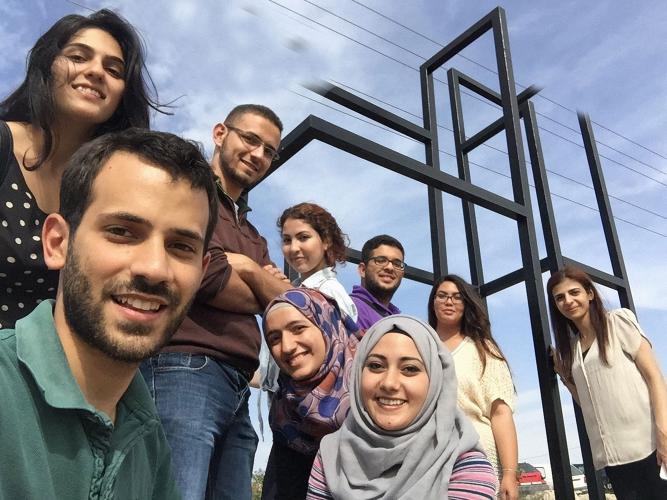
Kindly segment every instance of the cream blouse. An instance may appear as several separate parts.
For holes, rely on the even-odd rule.
[[[646,458],[656,449],[655,428],[651,408],[648,388],[634,361],[644,335],[633,312],[627,309],[618,309],[607,312],[609,340],[606,355],[611,366],[605,365],[600,358],[597,341],[593,343],[584,359],[578,338],[574,338],[572,374],[577,391],[593,456],[594,467],[598,470],[608,466],[625,464]]]
[[[498,473],[498,461],[495,441],[491,427],[491,416],[492,404],[497,400],[503,400],[513,411],[515,396],[514,386],[507,363],[492,356],[486,355],[486,367],[482,375],[482,364],[475,343],[465,336],[462,342],[451,353],[454,359],[458,386],[457,404],[460,408],[471,420],[480,437],[480,441],[489,460],[494,468]]]

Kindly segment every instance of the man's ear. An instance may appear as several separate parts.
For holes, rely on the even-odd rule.
[[[202,279],[206,272],[211,259],[211,253],[207,251],[204,255],[202,261]]]
[[[48,216],[45,221],[42,228],[42,243],[45,263],[50,270],[58,270],[62,269],[65,263],[68,249],[70,229],[68,224],[61,215],[54,213]]]
[[[365,279],[366,264],[364,262],[360,262],[357,269],[358,273],[362,280]]]
[[[213,129],[212,136],[213,140],[217,147],[221,147],[224,139],[227,134],[229,130],[223,123],[217,123]]]

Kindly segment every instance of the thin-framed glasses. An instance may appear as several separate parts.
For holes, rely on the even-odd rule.
[[[261,146],[263,147],[263,156],[267,161],[271,162],[279,159],[279,154],[273,147],[265,143],[262,139],[252,132],[246,131],[230,125],[226,125],[227,129],[234,131],[240,138],[244,144],[253,150]]]
[[[444,292],[439,292],[435,294],[435,299],[445,303],[449,300],[451,300],[453,304],[459,304],[463,303],[463,296],[459,293],[452,294],[448,294]]]
[[[402,260],[398,259],[390,259],[385,256],[376,256],[367,258],[369,261],[373,261],[379,266],[385,266],[389,261],[393,268],[401,271],[405,269],[405,264]]]

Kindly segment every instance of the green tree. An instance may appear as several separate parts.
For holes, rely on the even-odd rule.
[[[253,472],[251,485],[252,497],[253,500],[260,500],[262,493],[262,487],[264,476],[264,470],[260,470]]]

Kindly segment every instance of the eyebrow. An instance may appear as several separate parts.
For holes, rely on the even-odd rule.
[[[399,359],[400,362],[409,361],[415,361],[419,363],[423,366],[425,366],[423,361],[419,358],[408,356],[404,356]],[[387,362],[387,358],[385,356],[378,354],[372,353],[368,355],[367,360],[372,357],[375,357]]]
[[[71,47],[78,48],[85,50],[94,54],[95,50],[94,48],[88,45],[80,42],[73,42],[69,43],[63,47],[63,50]],[[124,66],[126,62],[122,58],[109,54],[104,54],[104,59],[110,59],[114,61],[119,63]]]
[[[153,224],[149,220],[131,213],[125,212],[115,212],[111,213],[104,213],[99,217],[104,220],[117,220],[140,225],[144,225],[152,228]],[[197,232],[184,228],[174,228],[170,230],[177,235],[199,242],[203,242],[203,236]]]

